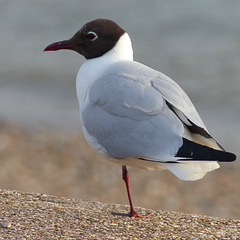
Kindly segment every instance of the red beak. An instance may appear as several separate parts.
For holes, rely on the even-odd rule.
[[[65,49],[69,50],[73,50],[74,47],[76,47],[76,44],[71,43],[69,40],[63,40],[65,41],[56,42],[49,45],[43,50],[46,51],[55,51]]]

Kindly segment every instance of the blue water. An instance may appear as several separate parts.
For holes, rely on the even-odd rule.
[[[80,128],[77,99],[75,92],[75,78],[78,70],[83,61],[82,57],[74,52],[64,51],[43,53],[44,47],[53,42],[70,38],[84,23],[97,18],[109,18],[114,20],[126,30],[132,38],[136,60],[163,72],[175,80],[184,88],[191,98],[211,133],[228,149],[239,153],[240,111],[240,2],[234,1],[204,0],[200,1],[190,0],[155,1],[133,0],[109,1],[105,0],[97,1],[80,1],[46,0],[36,1],[32,0],[8,1],[0,0],[0,7],[0,108],[0,120],[11,122],[27,128],[44,127],[68,129],[73,131]]]

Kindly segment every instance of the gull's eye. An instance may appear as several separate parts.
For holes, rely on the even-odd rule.
[[[91,41],[95,41],[98,37],[98,36],[95,32],[91,31],[89,31],[86,36],[87,39]]]

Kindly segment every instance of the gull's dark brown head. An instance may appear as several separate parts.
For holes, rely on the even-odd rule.
[[[68,40],[53,43],[46,47],[43,51],[55,51],[63,49],[72,50],[77,52],[82,55],[87,59],[97,58],[101,56],[113,48],[116,44],[119,39],[125,32],[122,28],[112,21],[107,19],[97,19],[84,25],[73,37]]]

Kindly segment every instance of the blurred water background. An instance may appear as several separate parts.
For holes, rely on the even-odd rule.
[[[43,0],[39,1],[24,0],[20,1],[0,1],[0,30],[1,34],[0,55],[0,118],[27,126],[36,126],[61,127],[71,129],[79,129],[78,107],[75,91],[75,78],[79,68],[84,59],[80,55],[67,51],[48,53],[43,52],[44,47],[52,42],[69,38],[88,21],[98,18],[106,18],[113,19],[129,33],[132,39],[136,60],[165,73],[179,83],[190,96],[211,132],[226,145],[231,149],[239,151],[240,113],[240,3],[236,1],[194,1],[190,0],[178,1],[120,1],[49,1]]]
[[[239,155],[240,133],[240,70],[240,1],[206,0],[199,1],[195,0],[160,0],[147,1],[143,0],[132,0],[110,1],[106,0],[96,1],[71,0],[67,1],[59,0],[34,0],[8,1],[0,0],[0,121],[10,123],[30,131],[37,128],[58,129],[75,132],[80,132],[77,97],[75,91],[75,78],[79,68],[84,60],[82,56],[70,51],[64,51],[43,53],[43,49],[50,43],[70,38],[85,23],[97,18],[108,18],[114,20],[128,32],[132,39],[135,59],[136,60],[164,73],[176,81],[188,93],[212,135],[227,149]]]

